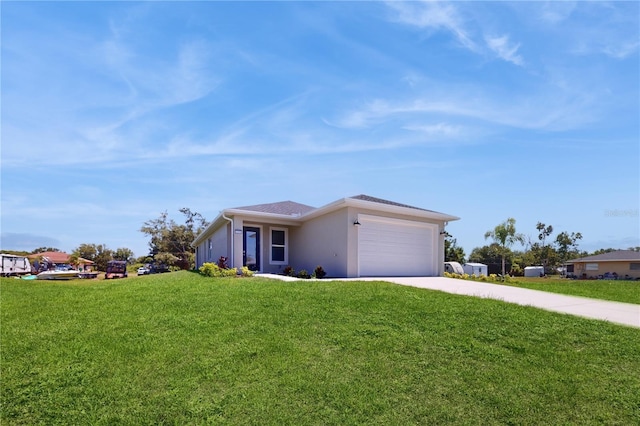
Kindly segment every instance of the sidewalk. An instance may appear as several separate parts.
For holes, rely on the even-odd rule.
[[[335,279],[335,281],[384,281],[414,287],[443,291],[449,293],[501,300],[506,302],[589,318],[602,320],[634,327],[640,328],[640,305],[557,294],[541,291],[475,281],[471,281],[441,277],[410,277],[388,278],[361,278]],[[274,274],[260,274],[259,276],[289,281],[293,281],[298,279]]]

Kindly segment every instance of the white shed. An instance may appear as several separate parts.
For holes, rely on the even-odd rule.
[[[524,268],[524,276],[527,277],[539,277],[544,276],[544,267],[542,266],[529,266]]]
[[[464,263],[463,268],[465,273],[471,275],[479,276],[481,275],[488,276],[488,266],[484,264],[478,263]]]

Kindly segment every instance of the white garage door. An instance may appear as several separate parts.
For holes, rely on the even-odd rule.
[[[374,216],[360,215],[358,220],[361,224],[358,228],[359,275],[363,277],[368,276],[431,276],[436,274],[436,264],[438,257],[435,249],[437,225]]]

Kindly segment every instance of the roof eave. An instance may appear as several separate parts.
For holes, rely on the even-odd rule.
[[[223,217],[225,211],[221,211],[214,219],[200,234],[198,234],[191,244],[192,247],[196,247],[215,229],[219,227],[218,223],[222,221],[227,221]]]
[[[391,213],[424,218],[433,219],[446,222],[460,220],[460,218],[455,216],[433,211],[419,209],[415,208],[398,206],[351,198],[343,198],[308,213],[302,216],[302,219],[307,220],[325,214],[343,207],[354,207]]]
[[[629,258],[625,259],[624,258],[620,259],[594,259],[582,258],[580,259],[574,259],[566,261],[565,263],[570,264],[574,263],[591,262],[596,263],[617,262],[640,262],[640,259],[633,259]]]
[[[230,216],[234,216],[238,215],[254,217],[263,218],[271,218],[285,220],[290,220],[295,222],[299,222],[299,218],[303,215],[292,215],[273,213],[253,211],[249,210],[233,209],[224,210],[225,215]]]
[[[300,215],[292,215],[280,214],[238,209],[225,209],[197,236],[191,244],[192,248],[198,245],[209,235],[223,224],[228,221],[224,216],[231,218],[237,216],[241,216],[249,218],[254,218],[258,220],[262,220],[269,219],[274,222],[280,224],[284,224],[292,226],[298,226],[301,224]]]

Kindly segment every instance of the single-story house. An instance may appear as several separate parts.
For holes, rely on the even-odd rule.
[[[306,270],[310,273],[318,266],[322,266],[328,277],[408,276],[438,276],[443,274],[445,226],[459,217],[364,195],[340,199],[318,208],[290,201],[224,209],[192,243],[196,250],[196,268],[207,262],[216,263],[220,257],[227,257],[228,266],[238,268],[245,266],[251,270],[266,273],[282,273],[288,265],[297,271]]]
[[[630,278],[631,279],[640,279],[640,252],[629,250],[618,250],[610,252],[567,261],[567,273],[575,276],[579,278],[605,278],[616,277],[620,279]]]
[[[50,251],[46,252],[43,252],[30,255],[28,257],[32,262],[37,261],[41,259],[45,261],[51,265],[66,265],[70,264],[71,256],[64,252],[59,252]],[[95,262],[90,260],[79,257],[75,265],[81,270],[86,271],[92,271],[95,267]]]

